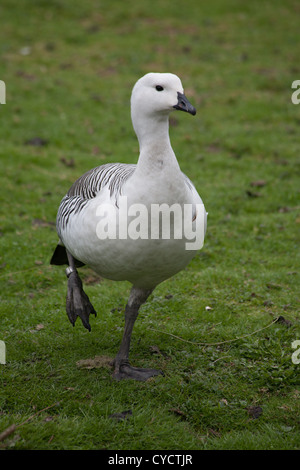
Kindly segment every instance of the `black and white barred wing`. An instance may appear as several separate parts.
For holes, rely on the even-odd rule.
[[[122,187],[125,182],[133,173],[136,167],[134,164],[126,164],[117,163],[113,164],[107,164],[99,166],[85,173],[77,180],[73,184],[61,202],[58,210],[56,222],[56,227],[59,238],[61,231],[66,228],[72,216],[81,212],[91,199],[95,198],[103,188],[107,187],[111,196],[116,198],[116,205],[119,196],[122,192]],[[68,264],[65,248],[59,243],[56,249],[51,260],[51,264]],[[83,265],[80,261],[77,266]]]

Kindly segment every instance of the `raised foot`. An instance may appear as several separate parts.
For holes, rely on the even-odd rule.
[[[66,309],[68,317],[70,321],[74,327],[77,317],[80,317],[84,327],[90,331],[91,327],[89,321],[89,315],[93,313],[96,317],[96,312],[88,297],[84,291],[82,286],[82,282],[77,272],[75,271],[69,275],[68,282],[68,286],[66,304]]]
[[[159,375],[164,375],[163,372],[155,369],[147,369],[132,367],[131,365],[127,364],[125,365],[121,365],[120,367],[116,368],[113,374],[113,378],[119,381],[119,380],[126,379],[131,379],[139,381],[145,381],[152,377]]]

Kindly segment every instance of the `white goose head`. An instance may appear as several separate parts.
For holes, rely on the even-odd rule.
[[[158,137],[162,128],[168,129],[168,119],[170,112],[176,109],[184,111],[194,115],[196,114],[196,110],[185,96],[181,81],[178,76],[170,73],[148,73],[138,80],[133,88],[131,98],[131,114],[133,126],[140,142],[140,144],[144,137],[152,135]],[[162,126],[164,122],[167,126]]]
[[[142,107],[144,113],[149,115],[154,114],[163,114],[171,112],[174,108],[185,111],[193,115],[196,115],[196,109],[191,104],[185,96],[181,81],[178,76],[170,73],[148,73],[137,81],[132,91],[131,104],[133,111],[138,107],[138,108]]]

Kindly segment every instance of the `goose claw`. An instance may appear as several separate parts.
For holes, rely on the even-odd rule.
[[[97,315],[96,312],[87,295],[84,291],[82,286],[82,282],[77,272],[78,271],[72,271],[68,278],[68,286],[66,302],[66,309],[68,317],[71,323],[75,326],[75,322],[78,316],[80,318],[84,327],[90,331],[91,331],[91,327],[89,321],[89,315],[92,314]]]

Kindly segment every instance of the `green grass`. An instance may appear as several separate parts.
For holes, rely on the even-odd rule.
[[[28,1],[4,0],[0,6],[0,77],[7,85],[6,105],[0,105],[0,201],[0,267],[1,297],[0,339],[6,342],[7,363],[0,366],[0,433],[14,423],[18,429],[0,444],[6,449],[187,449],[299,449],[299,364],[292,363],[292,342],[299,338],[299,233],[300,223],[299,162],[299,106],[291,104],[292,82],[300,77],[299,54],[299,6],[297,1],[191,1],[187,2],[154,0],[128,1]],[[180,113],[172,115],[171,140],[182,169],[194,181],[209,213],[208,230],[204,247],[185,270],[159,286],[142,309],[134,329],[130,358],[135,365],[160,368],[166,375],[141,383],[130,381],[114,382],[109,368],[79,369],[75,362],[97,356],[115,357],[123,327],[123,312],[131,285],[92,278],[88,267],[81,270],[86,290],[99,315],[91,319],[92,333],[85,331],[79,322],[72,328],[65,314],[66,279],[64,269],[48,265],[57,241],[54,223],[59,202],[74,180],[88,169],[106,162],[136,162],[139,148],[130,122],[129,101],[134,81],[148,71],[169,71],[181,76],[186,94],[198,111],[196,118]],[[109,415],[132,409],[129,418],[118,422]],[[25,143],[36,136],[46,140],[48,144],[36,147]],[[269,324],[281,315],[285,320],[246,337]],[[253,406],[261,408],[259,416],[252,414]],[[264,180],[262,187],[252,184]]]

